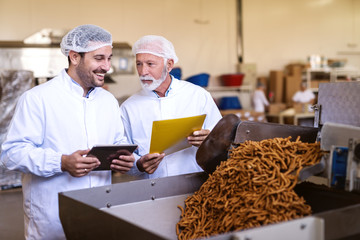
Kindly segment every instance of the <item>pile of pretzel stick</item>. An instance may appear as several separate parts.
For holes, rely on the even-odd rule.
[[[302,217],[311,214],[311,207],[305,203],[304,199],[298,196],[293,189],[297,183],[298,174],[304,167],[317,164],[321,159],[320,143],[304,143],[298,138],[293,142],[290,137],[269,139],[258,142],[254,141],[247,141],[234,148],[230,149],[228,160],[222,162],[203,184],[199,190],[185,200],[185,208],[178,206],[181,211],[180,219],[176,226],[177,239],[195,239],[238,230],[242,230]]]

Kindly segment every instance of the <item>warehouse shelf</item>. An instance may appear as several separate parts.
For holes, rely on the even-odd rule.
[[[208,89],[206,90],[210,92],[225,91],[252,91],[252,86],[248,85],[243,85],[239,86],[212,86],[205,88]]]
[[[328,67],[320,68],[308,68],[305,73],[306,75],[306,80],[307,84],[312,91],[314,92],[318,92],[318,87],[314,87],[312,83],[316,81],[324,82],[328,81],[329,82],[337,82],[340,80],[350,80],[354,78],[360,78],[360,69],[359,69],[355,67],[347,66],[349,67],[344,67],[332,68]],[[327,75],[327,79],[317,79],[312,76],[313,73],[317,73]]]
[[[251,96],[253,89],[254,88],[250,85],[243,85],[239,86],[210,86],[206,87],[206,90],[211,94],[213,98],[218,100],[219,101],[222,97],[233,96],[237,96],[239,99],[243,109],[252,109],[251,102]]]

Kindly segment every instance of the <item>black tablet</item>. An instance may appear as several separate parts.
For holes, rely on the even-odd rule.
[[[88,156],[94,156],[98,158],[101,163],[99,167],[96,168],[92,171],[101,170],[110,170],[110,166],[113,159],[117,158],[121,155],[130,155],[136,150],[137,146],[136,144],[130,144],[126,145],[99,145],[95,146],[91,149],[87,155]]]

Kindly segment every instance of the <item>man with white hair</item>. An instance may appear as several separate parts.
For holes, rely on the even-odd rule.
[[[110,70],[112,53],[112,37],[110,33],[96,25],[82,25],[75,28],[65,35],[61,43],[62,53],[68,58],[69,64],[68,69],[64,69],[59,75],[47,82],[29,90],[22,95],[19,101],[5,141],[2,145],[1,162],[7,169],[23,172],[22,184],[25,220],[25,239],[66,239],[59,217],[58,202],[58,193],[73,190],[107,185],[111,185],[111,171],[91,171],[100,165],[98,158],[86,156],[92,146],[100,144],[114,144],[127,143],[120,116],[118,103],[112,94],[103,89],[105,73]],[[112,160],[111,169],[123,173],[129,171],[133,166],[135,158],[131,155]]]
[[[178,61],[174,48],[171,42],[161,36],[148,35],[139,39],[133,46],[133,52],[136,57],[136,67],[143,89],[138,92],[126,100],[121,106],[121,115],[125,129],[125,133],[130,142],[139,146],[136,152],[138,156],[133,168],[129,173],[145,178],[156,178],[202,171],[195,158],[197,149],[213,128],[221,118],[221,114],[209,92],[201,87],[188,82],[177,79],[169,73]],[[153,121],[188,117],[206,114],[203,129],[194,132],[188,138],[188,142],[193,146],[165,156],[164,153],[149,153]]]

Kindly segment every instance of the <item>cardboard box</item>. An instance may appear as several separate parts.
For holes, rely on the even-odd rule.
[[[285,67],[286,73],[286,75],[295,76],[301,76],[306,66],[303,64],[297,63],[299,64],[289,64]]]
[[[295,112],[296,113],[307,113],[311,112],[308,110],[311,110],[311,104],[307,103],[306,104],[302,103],[294,103],[293,108],[294,106]]]
[[[294,106],[295,112],[296,113],[304,113],[305,111],[305,104],[299,103],[294,103],[293,108]]]
[[[297,75],[292,76],[286,76],[285,79],[285,102],[287,105],[291,105],[292,103],[292,98],[297,91],[300,90],[300,86],[302,81],[302,79],[301,75]]]
[[[310,88],[319,88],[319,84],[322,83],[328,83],[331,81],[329,80],[311,80],[310,84]]]
[[[279,114],[280,112],[285,110],[286,108],[286,104],[284,103],[270,103],[270,105],[268,107],[268,113],[271,114]]]
[[[284,90],[284,75],[283,71],[276,71],[272,70],[271,72],[270,70],[269,83],[269,92],[272,92],[274,97],[273,98],[273,102],[278,103],[279,103],[283,102]]]

